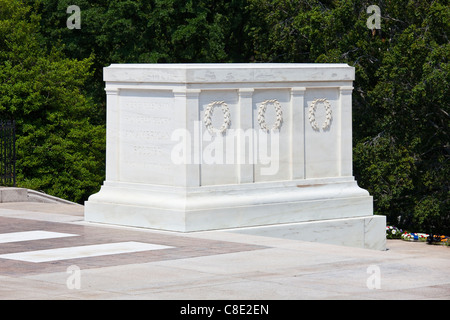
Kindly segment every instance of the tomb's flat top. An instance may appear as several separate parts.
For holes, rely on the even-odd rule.
[[[111,64],[110,67],[117,68],[128,68],[151,69],[159,68],[170,69],[227,69],[231,68],[244,69],[252,69],[271,68],[269,69],[286,68],[304,69],[313,68],[352,68],[348,64],[338,63],[333,64],[331,63],[160,63],[135,63],[137,64],[129,63],[122,64]]]
[[[111,66],[104,68],[104,80],[107,82],[143,82],[188,83],[255,82],[291,82],[314,81],[353,81],[355,76],[355,72],[354,68],[346,64],[315,64],[293,63],[249,63],[199,64],[196,63],[192,64],[112,64]]]

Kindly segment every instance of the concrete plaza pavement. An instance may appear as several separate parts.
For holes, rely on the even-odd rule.
[[[23,202],[0,203],[0,299],[51,299],[108,299],[217,300],[294,300],[313,299],[328,300],[335,299],[382,300],[405,299],[450,299],[450,247],[431,245],[421,242],[408,242],[400,240],[387,240],[387,251],[381,251],[234,233],[230,230],[187,233],[179,233],[88,223],[83,220],[83,206],[67,204]],[[94,254],[89,255],[87,248],[94,250]]]

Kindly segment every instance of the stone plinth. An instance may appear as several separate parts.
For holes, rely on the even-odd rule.
[[[267,226],[278,227],[287,224],[326,221],[326,224],[309,224],[311,232],[325,230],[335,230],[336,238],[348,236],[338,232],[342,223],[361,235],[370,234],[370,240],[354,243],[358,246],[384,250],[385,217],[373,215],[372,198],[367,191],[359,188],[352,174],[352,85],[355,69],[344,64],[122,64],[104,68],[107,98],[107,134],[106,179],[99,192],[91,196],[85,204],[85,217],[87,221],[185,232],[235,228],[244,233],[251,226],[251,233],[255,233],[255,227]],[[339,221],[333,229],[333,221]]]

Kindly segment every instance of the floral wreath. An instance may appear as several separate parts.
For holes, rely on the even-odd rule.
[[[315,99],[311,104],[308,110],[309,121],[311,125],[314,130],[319,130],[319,127],[317,122],[315,118],[315,112],[317,107],[316,103],[323,103],[325,107],[326,113],[326,117],[324,122],[322,126],[322,129],[326,129],[330,126],[332,118],[332,115],[331,106],[328,100],[324,98],[319,98],[321,99]]]
[[[281,104],[275,99],[271,99],[273,100],[266,100],[259,106],[258,111],[258,118],[257,118],[260,128],[265,131],[276,130],[280,128],[283,121]],[[271,129],[269,129],[265,120],[265,113],[267,108],[267,104],[273,104],[276,112],[276,120]]]
[[[429,236],[428,234],[424,233],[412,233],[404,232],[401,236],[402,240],[413,241],[417,240],[422,241],[426,241]]]
[[[216,132],[218,132],[222,134],[230,127],[231,121],[230,116],[230,112],[227,104],[223,101],[213,101],[206,107],[204,117],[204,123],[208,131],[212,134]],[[220,105],[224,116],[224,120],[222,125],[220,129],[217,129],[212,126],[212,122],[211,118],[214,110],[215,105]]]

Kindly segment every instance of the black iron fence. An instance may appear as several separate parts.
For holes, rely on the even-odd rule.
[[[8,120],[0,120],[0,186],[16,186],[16,151],[15,122]]]

